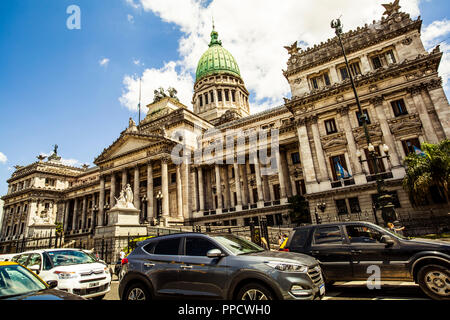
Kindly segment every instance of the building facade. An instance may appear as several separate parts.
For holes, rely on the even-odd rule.
[[[149,110],[144,120],[137,125],[130,119],[128,128],[94,160],[95,168],[78,168],[62,165],[56,150],[52,156],[16,170],[8,181],[8,193],[2,198],[5,203],[0,238],[6,240],[24,235],[31,224],[44,221],[62,224],[66,239],[91,238],[97,227],[108,223],[108,210],[113,207],[121,189],[129,183],[134,190],[134,206],[140,210],[140,223],[147,225],[245,225],[264,217],[269,225],[289,225],[289,196],[302,195],[308,200],[312,223],[351,219],[374,221],[375,213],[381,222],[381,212],[378,207],[374,165],[366,161],[368,156],[367,146],[348,72],[353,74],[363,110],[368,120],[368,132],[377,153],[384,158],[377,162],[378,172],[382,172],[387,190],[392,196],[398,218],[411,220],[431,214],[437,217],[448,215],[449,207],[447,201],[430,192],[428,202],[418,207],[412,206],[401,184],[405,173],[404,158],[423,142],[435,143],[450,138],[450,108],[437,72],[442,56],[438,46],[429,53],[425,50],[420,37],[422,20],[412,20],[406,12],[387,12],[380,20],[343,34],[342,38],[349,59],[350,71],[346,69],[337,37],[301,51],[295,43],[287,48],[290,55],[284,75],[289,83],[292,95],[283,105],[255,114],[250,114],[249,96],[235,59],[222,45],[217,32],[213,30],[209,47],[199,61],[192,103],[193,111],[175,99],[168,97],[148,105]],[[262,161],[260,148],[270,154],[269,161]],[[228,147],[222,152],[217,148],[217,142]],[[251,138],[253,134],[258,137],[256,144]]]

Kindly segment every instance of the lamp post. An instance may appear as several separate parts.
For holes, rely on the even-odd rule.
[[[367,116],[363,113],[351,70],[349,65],[344,46],[342,42],[341,36],[343,32],[342,29],[342,24],[339,18],[331,21],[331,28],[335,29],[335,34],[337,35],[344,58],[348,76],[350,80],[358,109],[358,118],[361,124],[362,123],[368,149],[369,153],[369,159],[363,161],[372,161],[376,179],[378,198],[378,202],[381,208],[383,218],[386,223],[395,220],[395,214],[391,200],[391,196],[384,191],[384,184],[383,175],[378,173],[378,159],[389,158],[388,153],[385,157],[377,156],[374,145],[372,145],[367,125]],[[375,223],[378,224],[378,219],[376,213],[376,207],[374,210]],[[361,157],[361,153],[358,149],[357,153],[360,163],[362,163]],[[389,149],[387,145],[383,145],[383,150],[387,153]]]
[[[156,196],[157,202],[157,222],[158,226],[160,224],[160,220],[162,213],[162,203],[163,195],[161,191],[162,190],[159,190]]]
[[[317,214],[317,210],[316,208],[318,208],[322,213],[323,214],[327,206],[325,201],[321,200],[318,200],[320,201],[316,204],[315,212],[317,224],[321,224],[322,220]]]

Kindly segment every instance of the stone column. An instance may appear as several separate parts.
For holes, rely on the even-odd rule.
[[[321,142],[320,135],[317,123],[317,116],[316,116],[312,118],[311,123],[311,127],[313,135],[315,149],[316,151],[319,168],[320,175],[319,176],[319,181],[325,181],[330,180],[329,178],[326,161],[323,149]]]
[[[190,170],[192,185],[192,190],[191,197],[192,195],[191,203],[192,205],[191,210],[195,212],[198,211],[198,195],[197,182],[196,169],[193,167],[191,167]]]
[[[64,231],[66,231],[68,230],[69,222],[69,211],[70,201],[68,200],[66,201],[65,202],[65,206],[64,211],[65,209],[64,220]],[[4,211],[5,213],[8,211]],[[6,215],[3,216],[6,217]],[[5,220],[6,222],[6,219]]]
[[[362,74],[365,74],[371,71],[371,69],[370,64],[368,60],[367,55],[364,55],[360,57],[361,63],[361,70]]]
[[[309,187],[312,184],[316,182],[316,174],[313,162],[312,154],[307,131],[305,119],[299,119],[297,130],[299,142],[299,151],[302,165],[303,173],[308,193],[310,192]]]
[[[77,225],[78,209],[78,198],[75,198],[74,201],[74,210],[72,220],[72,230],[76,230],[77,229]]]
[[[121,189],[123,190],[126,186],[128,182],[127,179],[127,170],[126,168],[122,170],[122,174]]]
[[[391,133],[389,125],[387,121],[386,115],[386,111],[388,107],[387,102],[383,98],[379,97],[378,98],[371,100],[375,108],[382,132],[385,143],[387,144],[390,150],[389,152],[390,156],[390,160],[394,168],[400,166],[400,162],[392,133]]]
[[[190,160],[186,157],[185,157],[181,165],[182,173],[182,189],[183,209],[181,218],[186,217],[184,218],[189,218],[190,214],[189,192],[190,188],[190,183],[189,179],[190,171],[190,167],[188,161]]]
[[[242,204],[244,205],[248,205],[250,200],[249,197],[249,183],[247,173],[247,167],[246,169],[247,164],[245,163],[240,166],[241,173],[242,179],[243,192],[242,193]]]
[[[339,79],[337,71],[335,66],[331,66],[333,67],[330,67],[330,80],[332,84],[340,82],[340,79]]]
[[[262,185],[261,173],[259,161],[258,156],[256,151],[254,152],[253,153],[253,158],[255,170],[255,174],[257,189],[258,198],[258,202],[263,202],[264,200],[263,190]]]
[[[291,197],[292,195],[292,191],[291,186],[289,182],[290,179],[289,174],[289,170],[288,166],[287,157],[286,151],[281,151],[280,155],[281,159],[281,164],[283,168],[284,180],[285,181],[286,193],[287,197]]]
[[[169,217],[169,191],[168,170],[168,165],[169,159],[167,158],[162,158],[161,161],[161,169],[162,191],[162,197],[163,195],[162,204],[162,217],[166,217],[165,218]]]
[[[219,165],[217,163],[215,166],[216,185],[217,204],[217,209],[223,209],[222,196],[221,175],[220,170],[221,169]]]
[[[133,203],[136,208],[136,209],[140,210],[140,200],[139,193],[140,186],[139,171],[139,167],[137,164],[134,168],[134,179],[133,198]]]
[[[433,80],[428,86],[428,91],[430,98],[432,102],[438,118],[442,126],[446,138],[450,140],[450,109],[449,104],[444,91],[441,84],[441,79],[437,80]]]
[[[284,169],[282,165],[280,151],[279,151],[275,153],[278,171],[278,176],[280,188],[280,198],[282,199],[286,198],[286,188],[284,172],[283,171]]]
[[[87,211],[87,196],[85,196],[83,197],[82,206],[82,220],[81,229],[85,229],[86,228],[85,223]]]
[[[438,143],[438,139],[434,129],[427,109],[422,98],[421,94],[422,88],[410,90],[411,95],[415,106],[422,124],[424,130],[426,141],[433,144]]]
[[[224,189],[225,187],[224,194],[224,207],[226,208],[230,208],[231,206],[231,196],[229,180],[228,169],[228,165],[225,164],[222,168],[223,172],[224,182]]]
[[[115,201],[116,191],[116,175],[113,171],[111,174],[111,178],[110,195],[110,206],[111,208],[114,207],[116,200]]]
[[[183,215],[183,202],[182,185],[181,168],[181,164],[177,165],[176,166],[176,181],[177,193],[176,191],[177,199],[177,214],[180,219]]]
[[[233,165],[234,169],[235,177],[235,181],[236,195],[237,201],[236,206],[240,208],[238,209],[241,210],[242,205],[243,201],[242,197],[243,197],[241,188],[240,175],[240,170],[239,165],[236,160]]]
[[[99,201],[99,208],[97,220],[97,225],[99,226],[103,226],[104,217],[103,219],[104,214],[105,194],[105,180],[104,176],[101,176],[100,178],[100,182]]]
[[[198,176],[198,180],[199,198],[199,211],[204,211],[205,209],[205,197],[204,186],[203,171],[202,167],[198,167],[197,170]]]
[[[154,217],[154,201],[153,180],[153,163],[154,162],[150,161],[147,164],[147,217],[150,222]]]
[[[269,176],[267,175],[263,175],[262,177],[263,183],[263,187],[264,201],[266,202],[271,201],[270,195],[269,184]]]
[[[362,174],[362,169],[361,164],[358,159],[356,155],[357,149],[348,113],[349,108],[348,106],[340,109],[339,112],[341,116],[343,123],[344,128],[347,141],[348,152],[349,156],[350,163],[350,167],[352,171],[352,175],[358,175]]]

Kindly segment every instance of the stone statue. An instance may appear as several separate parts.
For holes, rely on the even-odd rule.
[[[382,5],[385,9],[385,13],[384,11],[383,15],[387,15],[388,17],[395,13],[398,13],[401,7],[399,4],[399,0],[396,0],[392,3],[386,4],[382,4]]]
[[[131,116],[129,119],[129,128],[132,128],[130,127],[136,126],[136,124],[132,118]]]
[[[127,206],[127,202],[125,198],[125,194],[124,190],[121,190],[119,197],[120,198],[114,198],[116,199],[116,203],[115,207],[126,208]]]
[[[58,146],[56,143],[54,146],[54,154],[58,155],[57,154]]]
[[[132,190],[130,184],[127,184],[125,191],[126,193],[125,197],[127,205],[129,204],[133,204],[133,199],[134,199]]]

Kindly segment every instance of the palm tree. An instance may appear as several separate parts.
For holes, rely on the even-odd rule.
[[[450,180],[450,140],[446,139],[437,144],[433,144],[425,143],[421,144],[421,152],[410,153],[405,159],[406,171],[406,175],[403,181],[403,187],[408,194],[413,205],[418,205],[425,202],[427,196],[430,192],[430,187],[434,191],[439,193],[440,197],[448,202],[449,198],[448,188]]]

